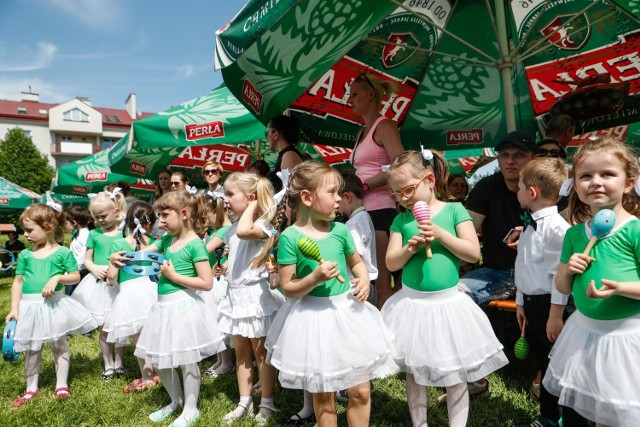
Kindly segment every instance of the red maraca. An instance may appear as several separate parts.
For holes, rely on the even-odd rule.
[[[429,220],[431,215],[430,208],[429,204],[423,201],[417,201],[413,207],[413,213],[414,217],[419,223],[422,221]],[[426,247],[426,257],[431,260],[432,257],[432,251],[429,244],[427,242]]]

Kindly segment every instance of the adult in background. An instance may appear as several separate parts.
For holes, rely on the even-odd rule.
[[[223,167],[219,163],[212,161],[208,161],[210,162],[205,163],[202,169],[202,174],[204,179],[208,186],[208,192],[215,194],[214,198],[217,196],[224,197],[224,189],[220,183],[221,176],[224,171]]]
[[[460,174],[455,174],[448,177],[448,185],[447,187],[450,194],[455,198],[453,201],[458,202],[464,202],[469,192],[469,186],[466,179],[464,175]]]
[[[545,132],[545,137],[548,139],[553,139],[559,143],[562,147],[566,149],[574,135],[575,131],[575,122],[569,115],[563,114],[559,114],[554,116],[547,125]]]
[[[350,160],[358,177],[362,182],[365,193],[363,201],[365,208],[371,217],[375,230],[378,277],[376,281],[377,305],[380,309],[393,292],[391,285],[391,275],[386,265],[385,257],[389,240],[389,231],[396,213],[396,205],[390,195],[391,190],[387,182],[387,174],[381,168],[390,164],[392,160],[404,151],[397,126],[393,121],[380,114],[383,95],[388,97],[396,93],[396,84],[388,80],[382,81],[373,75],[362,73],[352,81],[348,102],[354,112],[363,119],[365,126],[359,131]]]
[[[127,209],[128,209],[130,205],[138,200],[134,195],[133,197],[130,186],[127,182],[123,181],[117,181],[116,183],[110,184],[110,191],[112,191],[116,188],[120,188],[122,192],[125,197],[125,201]]]
[[[184,190],[189,183],[189,181],[186,175],[183,171],[174,171],[171,176],[170,185],[170,191]]]
[[[5,249],[14,253],[25,249],[25,244],[21,241],[19,239],[18,233],[14,231],[10,231],[7,233],[8,239],[5,243]]]
[[[151,202],[157,200],[165,193],[171,191],[171,180],[172,172],[169,168],[165,168],[158,173],[155,196]]]
[[[274,193],[278,193],[283,188],[283,184],[277,173],[284,169],[291,171],[298,164],[303,162],[303,156],[295,146],[299,139],[299,121],[294,117],[281,115],[272,118],[269,122],[265,134],[270,149],[278,151],[279,153],[273,168],[267,173],[267,177],[272,184],[274,189]]]

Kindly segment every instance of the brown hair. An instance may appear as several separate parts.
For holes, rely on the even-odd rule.
[[[152,205],[143,201],[135,201],[128,209],[125,221],[125,226],[122,231],[124,238],[127,232],[133,233],[137,229],[136,218],[143,227],[149,224],[154,224],[156,220],[156,215]],[[140,250],[141,241],[138,233],[135,233],[134,238],[136,242],[136,251]]]
[[[217,193],[215,197],[208,193],[204,193],[203,195],[205,207],[205,215],[209,213],[215,213],[215,220],[213,224],[209,224],[209,226],[218,229],[224,224],[225,216],[225,207],[224,198],[217,195]]]
[[[158,198],[163,195],[164,190],[160,187],[159,183],[159,178],[156,184],[156,186],[155,197]],[[158,172],[157,178],[158,176],[158,179],[160,175],[160,174],[165,173],[169,175],[169,181],[173,173],[170,169],[166,168],[165,168]]]
[[[435,179],[435,195],[439,200],[447,202],[454,199],[448,190],[448,185],[449,169],[447,161],[443,156],[432,150],[433,159],[429,160],[424,159],[422,153],[415,151],[405,151],[395,158],[392,162],[389,169],[388,174],[401,173],[397,170],[404,168],[405,171],[409,171],[415,178],[420,178],[429,172],[433,172]]]
[[[64,240],[64,227],[66,220],[66,216],[64,211],[58,212],[48,205],[42,204],[33,204],[23,211],[19,218],[19,222],[21,226],[24,226],[24,221],[28,219],[34,222],[46,231],[46,227],[51,227],[54,234],[54,239],[59,242]]]
[[[356,174],[350,171],[342,171],[341,174],[344,184],[341,193],[350,192],[359,199],[364,199],[364,191],[362,181],[358,178]]]
[[[601,152],[612,155],[619,159],[623,165],[624,171],[627,179],[637,179],[639,174],[640,167],[638,163],[638,156],[631,147],[612,137],[606,137],[601,139],[590,141],[586,143],[578,150],[573,159],[573,175],[576,176],[576,172],[586,157],[598,152]],[[572,190],[569,200],[570,218],[572,223],[584,222],[592,216],[590,207],[579,199],[576,192]],[[622,201],[622,206],[624,210],[635,216],[640,216],[640,199],[633,188],[630,192],[623,194]]]
[[[88,227],[89,223],[92,221],[92,217],[88,209],[80,206],[74,206],[69,209],[66,212],[67,219],[71,221],[75,221],[81,228]]]
[[[194,196],[186,190],[178,190],[166,193],[162,196],[154,204],[155,211],[160,211],[168,209],[178,212],[185,207],[191,213],[189,218],[191,227],[198,236],[204,236],[208,227],[205,215],[206,210],[204,205],[205,203],[203,193],[199,193]]]
[[[568,178],[568,168],[565,162],[559,158],[545,157],[533,159],[525,164],[520,171],[520,178],[525,187],[534,187],[539,190],[543,198],[551,201],[556,202],[560,199],[559,191],[563,183]]]

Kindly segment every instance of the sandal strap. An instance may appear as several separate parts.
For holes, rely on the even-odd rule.
[[[54,393],[57,397],[60,394],[65,393],[70,396],[71,396],[71,393],[69,387],[61,387],[54,389]]]

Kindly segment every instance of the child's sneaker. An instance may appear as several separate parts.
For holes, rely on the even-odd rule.
[[[473,382],[468,383],[468,390],[470,398],[481,397],[487,397],[490,393],[490,387],[489,383],[487,379],[481,379],[481,380]],[[438,403],[446,403],[447,399],[447,395],[446,393],[438,397]]]
[[[520,427],[558,427],[560,426],[559,422],[550,420],[541,415],[529,423],[520,425]]]

